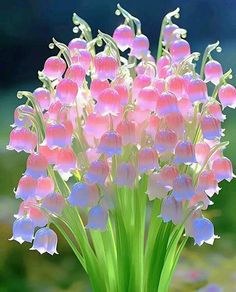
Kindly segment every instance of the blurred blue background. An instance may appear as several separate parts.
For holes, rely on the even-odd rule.
[[[47,47],[53,37],[62,42],[67,43],[74,37],[71,18],[73,12],[77,13],[90,24],[95,35],[98,29],[112,35],[113,29],[123,21],[122,17],[117,17],[114,13],[117,2],[112,0],[72,0],[68,1],[56,0],[41,1],[37,0],[11,0],[1,2],[0,17],[0,70],[1,74],[0,83],[0,291],[87,291],[87,279],[69,248],[61,238],[59,245],[60,256],[51,257],[46,255],[41,256],[35,252],[29,252],[27,243],[21,247],[18,243],[7,240],[11,237],[11,224],[13,215],[17,208],[17,203],[14,197],[13,190],[24,170],[26,155],[5,151],[12,121],[14,108],[20,103],[16,97],[17,90],[32,90],[40,84],[37,78],[37,71],[42,69],[45,59],[54,53]],[[203,52],[208,44],[220,40],[223,50],[221,54],[216,53],[215,57],[222,62],[225,71],[231,68],[236,72],[236,22],[235,18],[236,0],[178,0],[161,1],[153,0],[147,1],[120,1],[121,5],[142,21],[142,31],[149,37],[153,53],[155,52],[162,19],[166,13],[180,6],[182,16],[175,22],[188,30],[187,38],[192,47],[192,51]],[[212,247],[195,248],[191,243],[186,251],[178,268],[172,291],[194,291],[198,288],[212,282],[219,284],[226,291],[236,291],[236,252],[235,248],[236,232],[236,198],[235,193],[236,181],[221,184],[222,190],[219,195],[214,197],[215,206],[211,207],[208,216],[213,218],[216,228],[216,233],[223,237]],[[226,110],[227,118],[223,126],[226,130],[225,140],[229,139],[231,143],[225,153],[236,166],[236,116],[233,110]],[[232,78],[232,83],[236,86],[236,79]]]

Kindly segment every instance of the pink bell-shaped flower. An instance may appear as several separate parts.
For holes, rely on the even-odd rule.
[[[181,163],[193,163],[197,162],[195,156],[195,152],[194,145],[189,141],[180,141],[176,146],[175,151],[175,155],[174,162],[178,164]]]
[[[235,107],[236,109],[236,88],[230,84],[225,84],[227,85],[222,85],[218,93],[220,101],[223,107],[223,109],[228,106],[229,107],[234,109]]]
[[[182,61],[187,57],[190,55],[191,51],[190,52],[190,47],[189,43],[185,40],[181,39],[178,39],[176,40],[170,44],[170,53],[174,62],[177,63],[178,63]]]
[[[8,150],[14,150],[18,152],[25,151],[23,152],[31,153],[33,152],[36,146],[37,142],[37,137],[35,133],[30,131],[29,129],[23,128],[16,128],[11,131],[10,136],[9,144],[7,147]]]
[[[84,129],[84,135],[86,139],[87,142],[91,145],[95,144],[94,143],[94,138],[98,139],[108,130],[109,126],[109,117],[107,116],[101,116],[97,114],[93,113],[91,113],[87,118],[85,122]]]
[[[129,95],[127,85],[123,84],[117,84],[114,88],[118,93],[120,98],[120,102],[122,106],[126,105],[128,102]]]
[[[122,120],[118,125],[116,130],[117,132],[121,137],[122,141],[122,145],[135,144],[136,142],[136,126],[134,122],[132,121],[126,120]]]
[[[73,39],[69,42],[68,47],[70,51],[72,54],[72,56],[74,52],[75,54],[78,50],[82,49],[85,49],[87,46],[87,42],[83,39],[79,38],[75,38]]]
[[[21,218],[26,215],[30,218],[33,222],[34,227],[44,227],[48,222],[48,216],[45,211],[42,210],[35,199],[30,198],[30,199],[27,200],[22,202],[20,205],[19,209],[18,214],[17,214],[13,216],[17,219]]]
[[[182,203],[177,201],[173,196],[168,196],[163,202],[162,204],[160,217],[162,218],[164,222],[168,222],[171,221],[175,224],[177,224],[181,223],[184,219],[184,215],[183,210]]]
[[[40,229],[35,233],[35,237],[32,248],[29,250],[36,250],[41,254],[46,253],[46,252],[52,255],[54,254],[58,254],[57,250],[57,236],[55,232],[51,229],[49,227],[45,227]]]
[[[204,170],[200,175],[198,179],[197,192],[201,192],[205,191],[206,194],[211,197],[214,193],[219,193],[220,188],[218,187],[218,183],[214,174],[214,171],[210,170]]]
[[[57,121],[60,113],[62,112],[63,107],[62,103],[58,100],[56,101],[51,103],[49,108],[48,109],[48,110],[44,115],[45,120]]]
[[[108,88],[102,91],[99,96],[97,102],[95,106],[95,112],[102,115],[103,116],[111,114],[112,115],[117,115],[120,111],[121,110],[120,99],[118,92],[116,90]]]
[[[141,89],[138,95],[137,103],[142,109],[143,110],[148,110],[152,111],[155,110],[159,94],[158,94],[157,90],[153,87],[149,86],[150,87],[145,87]]]
[[[103,80],[109,79],[111,80],[115,79],[119,67],[118,62],[113,56],[106,55],[104,52],[100,52],[102,53],[98,53],[94,58],[94,62],[95,72],[98,79]]]
[[[108,80],[107,80],[94,79],[91,81],[90,88],[91,97],[97,100],[99,96],[103,91],[104,90],[109,88],[110,86]]]
[[[66,69],[66,65],[65,61],[61,58],[56,56],[52,56],[47,59],[44,65],[43,73],[50,79],[52,80],[61,78]]]
[[[223,158],[218,158],[213,161],[212,166],[212,171],[213,171],[218,182],[219,182],[225,179],[230,182],[235,176],[233,173],[233,169],[231,161],[227,158],[225,157],[221,157]]]
[[[46,127],[46,134],[45,145],[46,145],[51,149],[55,148],[56,147],[66,147],[71,144],[71,139],[72,139],[70,131],[67,131],[67,129],[64,125],[60,124],[47,124]]]
[[[41,177],[37,179],[37,187],[35,193],[35,197],[39,200],[43,199],[44,198],[50,194],[54,192],[54,182],[52,178],[50,177]]]
[[[166,56],[164,56],[160,57],[157,61],[157,69],[158,77],[161,78],[165,79],[167,76],[167,72],[170,68],[170,66],[171,62],[170,57]]]
[[[204,139],[212,140],[216,138],[220,138],[222,134],[221,125],[220,121],[212,116],[208,115],[206,115],[202,117],[201,122],[201,127]]]
[[[37,186],[37,180],[30,176],[23,176],[19,181],[17,189],[15,194],[16,196],[16,198],[20,198],[24,200],[26,200],[29,198],[33,198],[35,195],[36,190]]]
[[[211,60],[207,62],[204,69],[205,77],[206,78],[205,80],[206,82],[210,81],[214,84],[216,85],[218,84],[220,80],[223,75],[223,71],[222,67],[220,63],[214,60]]]
[[[197,204],[201,202],[203,203],[203,207],[201,209],[205,210],[207,209],[209,205],[213,205],[213,202],[211,201],[210,200],[205,192],[200,192],[196,194],[192,197],[192,198],[189,203],[189,207],[193,207],[197,205]]]
[[[185,82],[183,77],[181,76],[172,75],[168,77],[167,80],[168,91],[169,91],[174,94],[178,97],[183,97],[185,93]]]
[[[126,25],[123,24],[123,25],[118,26],[115,30],[113,34],[113,38],[116,42],[118,47],[121,51],[125,51],[127,48],[131,47],[132,44],[135,36],[134,37],[134,33],[130,26]]]
[[[207,106],[207,110],[209,114],[217,119],[222,122],[223,121],[227,118],[226,117],[222,112],[220,104],[217,102],[213,102],[215,103],[211,103]]]
[[[152,137],[154,140],[157,130],[159,127],[161,123],[161,120],[157,115],[151,114],[149,118],[149,119],[146,129],[146,133]]]
[[[166,123],[168,128],[174,132],[175,132],[178,137],[182,137],[184,133],[185,126],[184,121],[184,119],[181,113],[179,112],[174,112],[169,114],[165,117],[165,121]]]
[[[100,160],[98,160],[91,163],[89,168],[86,174],[85,175],[85,179],[86,179],[88,183],[94,184],[99,183],[97,184],[103,185],[109,173],[109,168],[108,164],[104,161]]]
[[[138,153],[138,170],[140,173],[144,173],[152,169],[157,168],[159,167],[158,162],[158,156],[156,150],[151,148],[142,148],[144,149],[140,149]]]
[[[177,99],[175,95],[170,92],[164,92],[158,97],[156,105],[156,111],[159,117],[161,118],[173,113],[179,112],[177,103]]]
[[[80,182],[73,185],[72,190],[68,198],[69,203],[73,206],[78,206],[82,208],[88,207],[92,207],[92,206],[97,204],[99,199],[99,193],[96,185],[94,184],[89,184],[81,182]]]
[[[56,162],[57,157],[59,148],[54,148],[52,149],[50,148],[46,145],[40,145],[39,148],[39,153],[44,156],[47,160],[49,164],[55,164]]]
[[[11,239],[9,240],[15,240],[19,242],[21,244],[24,242],[32,242],[34,233],[34,225],[32,220],[28,217],[23,217],[16,220],[13,225],[13,235]]]
[[[151,78],[149,76],[142,74],[144,75],[139,75],[135,77],[133,81],[132,94],[135,99],[138,98],[139,93],[141,90],[142,89],[149,86],[151,83]]]
[[[69,105],[74,103],[75,102],[78,91],[78,88],[77,83],[76,83],[70,79],[65,79],[67,78],[63,79],[58,83],[56,90],[56,95],[59,99],[63,105]]]
[[[42,154],[37,153],[34,153],[30,154],[27,160],[27,167],[25,173],[25,175],[31,176],[35,178],[38,178],[42,176],[47,176],[47,171],[48,163],[46,159]]]
[[[126,186],[132,188],[134,184],[136,176],[136,170],[132,164],[130,163],[121,163],[117,168],[116,175],[114,181],[117,185],[122,186]]]
[[[203,165],[208,157],[211,149],[209,145],[208,144],[204,142],[200,142],[195,145],[195,153],[196,159],[199,164]]]
[[[152,81],[152,86],[155,87],[159,94],[163,93],[165,90],[165,81],[166,80],[157,78]]]
[[[48,110],[49,107],[51,102],[51,97],[50,92],[46,89],[42,87],[40,87],[35,90],[34,90],[33,94],[39,105],[42,110],[42,111],[47,110]]]
[[[29,113],[34,114],[34,110],[31,106],[25,105],[21,105],[17,107],[14,112],[14,124],[10,126],[15,127],[20,127],[18,128],[26,127],[30,127],[32,124],[29,117],[26,116],[22,117],[22,111],[25,112]]]
[[[79,64],[85,71],[88,75],[88,70],[89,70],[92,59],[91,53],[86,49],[81,49],[77,51],[79,52],[73,54],[72,57],[72,63],[75,64]]]
[[[90,209],[88,216],[88,223],[85,228],[98,230],[102,231],[105,231],[108,219],[108,212],[106,209],[99,205],[96,206]]]
[[[149,48],[149,42],[148,38],[144,35],[142,34],[138,34],[140,35],[136,35],[131,46],[130,56],[134,56],[138,59],[140,59],[145,56],[147,55]]]
[[[186,91],[192,103],[197,102],[195,101],[204,102],[208,100],[208,98],[207,87],[205,82],[203,80],[199,79],[193,79],[189,81],[187,86]]]
[[[191,101],[190,102],[189,98],[180,98],[182,99],[178,100],[178,106],[179,110],[182,115],[184,119],[188,120],[186,121],[192,120],[192,119],[194,115],[194,108]]]
[[[115,131],[109,131],[102,135],[102,136],[100,140],[99,147],[98,145],[97,151],[100,153],[106,154],[109,158],[110,157],[114,155],[120,155],[121,153],[121,145],[122,147],[121,136]]]
[[[173,188],[173,183],[174,181],[177,177],[179,173],[178,174],[178,169],[174,166],[166,165],[160,169],[160,176],[161,180],[164,185],[169,186],[172,188]]]
[[[64,178],[66,181],[71,175],[71,171],[76,169],[77,165],[77,160],[74,152],[72,148],[68,147],[69,148],[61,148],[58,152],[57,158],[56,161],[54,168],[60,172],[60,173]]]
[[[179,28],[176,24],[169,24],[165,26],[163,34],[164,43],[165,45],[176,40],[177,38],[176,34],[174,34],[174,31]]]
[[[67,70],[65,74],[65,78],[68,79],[69,79],[76,83],[79,88],[82,85],[85,78],[86,73],[83,67],[77,64],[72,64]]]
[[[173,183],[173,195],[176,200],[179,201],[189,200],[194,196],[195,192],[193,185],[192,179],[191,177],[184,174],[182,175],[177,176]]]
[[[174,149],[177,143],[177,138],[176,134],[172,131],[167,129],[168,130],[163,130],[157,131],[155,139],[155,143],[154,146],[157,150],[157,151],[161,153],[168,152],[173,152]]]
[[[43,199],[41,207],[47,210],[47,212],[56,214],[60,215],[65,207],[65,201],[64,197],[60,194],[55,192],[50,194],[46,197]]]

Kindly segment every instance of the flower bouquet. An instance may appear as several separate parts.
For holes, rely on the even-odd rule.
[[[199,53],[191,51],[189,43],[185,39],[187,31],[173,23],[173,18],[179,18],[179,9],[169,13],[163,18],[156,58],[151,55],[148,38],[143,34],[140,21],[118,4],[116,14],[124,17],[124,22],[115,29],[112,37],[100,31],[94,39],[90,27],[79,15],[73,14],[74,33],[79,35],[66,45],[54,39],[49,48],[58,50],[45,63],[42,71],[38,71],[38,77],[42,84],[34,92],[18,91],[18,98],[26,97],[26,103],[17,107],[15,111],[13,129],[10,134],[9,150],[29,152],[26,169],[14,194],[21,202],[13,227],[13,239],[20,243],[33,242],[31,250],[36,250],[42,254],[46,252],[52,255],[57,252],[57,231],[64,237],[88,275],[93,291],[100,292],[108,291],[167,292],[180,255],[188,239],[193,238],[195,244],[213,243],[216,237],[213,225],[204,212],[212,202],[213,195],[219,193],[218,183],[225,179],[229,181],[234,177],[230,160],[222,154],[228,142],[221,142],[222,133],[221,124],[225,118],[221,108],[236,108],[236,89],[227,82],[231,77],[231,70],[224,73],[221,64],[214,59],[212,54],[221,50],[218,42],[207,47],[201,60],[200,73],[196,72],[196,62],[200,57]]]

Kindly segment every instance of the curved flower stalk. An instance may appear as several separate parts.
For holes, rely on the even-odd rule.
[[[192,51],[189,44],[184,38],[187,32],[172,22],[173,17],[179,17],[179,9],[167,14],[163,21],[158,49],[158,58],[154,59],[150,52],[148,38],[143,34],[140,21],[118,5],[116,15],[124,15],[124,23],[116,28],[112,37],[100,31],[94,39],[89,25],[77,15],[73,14],[74,32],[80,34],[66,45],[54,39],[49,48],[60,50],[46,60],[43,69],[38,75],[42,84],[33,93],[22,91],[17,94],[19,98],[27,97],[26,104],[16,108],[8,149],[29,152],[26,169],[15,192],[16,198],[22,200],[13,228],[13,240],[33,242],[31,249],[50,254],[57,253],[57,236],[52,226],[62,234],[88,274],[94,291],[129,291],[142,292],[167,291],[180,254],[190,236],[196,245],[212,244],[217,237],[212,222],[205,217],[208,206],[213,204],[214,195],[219,193],[219,183],[225,179],[229,181],[234,177],[231,161],[222,154],[228,142],[221,142],[223,132],[221,125],[225,118],[221,108],[236,108],[236,89],[228,83],[232,70],[224,73],[222,67],[212,56],[214,50],[219,51],[218,43],[208,46],[202,60],[201,75],[195,70],[200,54]],[[212,92],[208,87],[209,82],[215,87]]]

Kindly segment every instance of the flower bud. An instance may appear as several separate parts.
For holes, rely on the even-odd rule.
[[[47,110],[48,110],[49,107],[51,102],[51,97],[50,92],[46,89],[42,87],[40,87],[35,90],[34,90],[33,94],[39,105],[42,111]]]
[[[181,62],[182,61],[191,54],[190,47],[189,43],[185,40],[181,39],[177,40],[176,40],[170,44],[170,53],[174,62],[177,63]]]
[[[211,60],[207,62],[204,69],[205,77],[206,78],[205,80],[206,82],[210,81],[215,85],[217,85],[218,84],[220,80],[223,75],[223,71],[222,67],[220,63],[214,60]]]
[[[138,34],[140,35],[136,35],[131,46],[130,56],[134,56],[138,59],[140,59],[145,56],[147,55],[149,48],[149,42],[148,38],[144,35],[142,34]]]
[[[127,48],[131,47],[132,44],[135,36],[133,30],[127,25],[119,25],[115,30],[113,34],[113,38],[116,42],[118,47],[121,51],[125,51]]]
[[[50,79],[52,80],[61,78],[66,69],[66,65],[65,61],[61,58],[56,56],[52,56],[47,59],[44,65],[43,73]]]
[[[28,116],[22,116],[22,111],[32,114],[34,114],[34,110],[31,106],[25,105],[21,105],[17,107],[14,112],[14,124],[10,125],[13,127],[18,127],[20,128],[25,127],[29,127],[33,124]]]
[[[223,109],[228,106],[229,107],[234,109],[235,107],[236,109],[236,91],[235,87],[230,84],[228,84],[221,86],[221,88],[219,89],[219,93],[218,93],[220,101],[223,107]]]

